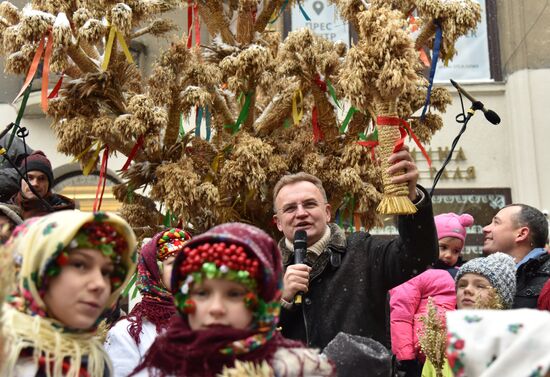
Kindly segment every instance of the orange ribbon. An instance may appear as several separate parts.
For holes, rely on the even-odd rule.
[[[45,47],[44,61],[42,75],[41,96],[41,107],[45,113],[48,108],[48,92],[49,63],[52,52],[53,44],[53,35],[51,30],[41,38],[38,48],[35,54],[24,83],[18,94],[12,102],[15,103],[31,83],[36,74]],[[47,38],[46,46],[44,46],[46,38]]]

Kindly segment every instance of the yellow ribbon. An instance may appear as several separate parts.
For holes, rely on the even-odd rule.
[[[97,141],[91,144],[83,151],[73,159],[73,163],[81,160],[84,155],[86,154],[95,146],[96,148],[91,159],[90,159],[86,165],[83,170],[83,175],[87,176],[95,165],[96,161],[98,160],[101,149],[102,149],[100,140],[97,140]]]
[[[303,116],[303,107],[302,105],[303,101],[303,97],[301,89],[297,89],[294,93],[292,103],[292,115],[294,123],[294,125],[298,125],[300,122]],[[298,100],[298,96],[299,98],[299,103]]]
[[[99,160],[99,155],[102,149],[101,145],[100,147],[100,142],[98,142],[98,146],[94,152],[92,157],[85,166],[83,170],[83,176],[87,176],[96,165],[98,158]]]
[[[134,63],[133,58],[131,54],[124,38],[121,32],[113,25],[111,25],[107,43],[105,47],[105,53],[103,62],[101,67],[104,72],[109,64],[111,56],[115,35],[116,36],[128,62],[132,64]]]

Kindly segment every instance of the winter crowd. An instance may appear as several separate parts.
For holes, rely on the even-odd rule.
[[[406,147],[391,155],[389,172],[395,183],[408,182],[409,198],[418,209],[414,215],[397,215],[399,235],[391,240],[362,232],[346,233],[331,220],[331,209],[321,180],[305,172],[283,176],[273,189],[274,222],[284,237],[277,243],[263,231],[250,224],[234,223],[220,224],[202,234],[191,234],[180,228],[166,228],[138,246],[133,231],[126,221],[114,213],[76,211],[74,201],[52,192],[53,174],[50,162],[41,151],[33,151],[16,162],[28,182],[11,166],[2,166],[0,217],[2,286],[0,376],[110,376],[520,376],[550,376],[550,255],[548,251],[548,221],[538,209],[518,203],[503,207],[484,228],[484,256],[461,263],[467,228],[476,222],[470,214],[445,213],[434,216],[428,191],[417,185],[418,171]],[[294,237],[300,229],[307,234],[307,250],[303,263],[295,263]],[[137,291],[141,299],[126,310],[123,303]]]

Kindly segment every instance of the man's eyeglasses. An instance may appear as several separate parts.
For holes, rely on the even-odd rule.
[[[315,200],[307,200],[303,202],[294,203],[290,203],[286,204],[282,207],[280,211],[284,214],[293,214],[299,209],[300,205],[304,211],[308,211],[313,210],[320,207],[321,203],[320,203]],[[327,203],[322,203],[322,204],[326,204]]]

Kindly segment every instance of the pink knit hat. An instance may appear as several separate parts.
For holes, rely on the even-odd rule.
[[[434,220],[437,229],[438,239],[446,237],[454,237],[460,239],[464,243],[466,236],[466,227],[473,225],[474,219],[470,214],[466,214],[458,215],[454,213],[446,213],[435,216]]]

